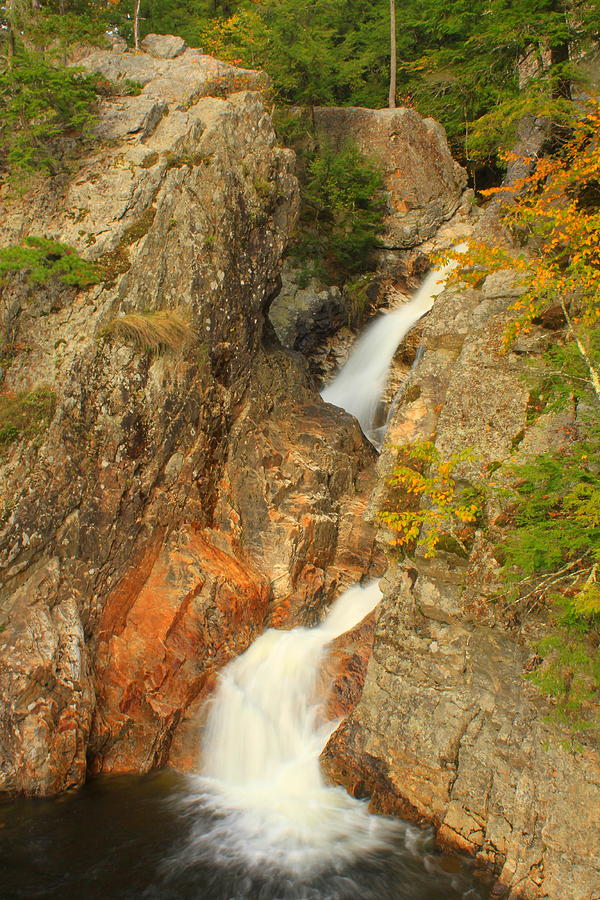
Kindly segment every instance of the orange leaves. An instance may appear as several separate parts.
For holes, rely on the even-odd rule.
[[[532,320],[551,305],[561,301],[572,304],[574,312],[579,313],[583,326],[597,318],[600,305],[600,140],[598,136],[600,123],[600,103],[596,100],[590,103],[584,115],[574,128],[571,138],[554,156],[538,159],[533,173],[508,187],[496,188],[483,192],[485,196],[512,195],[513,200],[504,217],[504,223],[522,241],[528,238],[526,252],[508,251],[479,242],[471,242],[467,254],[453,256],[459,264],[452,279],[476,285],[489,273],[506,267],[522,273],[526,292],[511,308],[519,314],[518,319],[508,324],[505,333],[505,348],[520,333],[526,333]],[[509,162],[520,158],[515,154],[504,154]]]

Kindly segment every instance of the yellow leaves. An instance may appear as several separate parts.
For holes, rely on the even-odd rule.
[[[456,534],[455,523],[471,526],[475,523],[480,512],[480,504],[474,500],[466,503],[453,473],[460,463],[472,459],[473,451],[469,449],[458,452],[444,459],[431,441],[424,441],[396,448],[402,462],[395,467],[392,474],[387,480],[389,486],[402,492],[393,498],[398,508],[379,511],[378,517],[392,532],[390,543],[396,547],[409,548],[416,543],[420,545],[426,557],[434,556],[442,538],[448,538],[465,551],[462,538]]]
[[[600,590],[595,582],[584,585],[586,586],[573,598],[573,606],[575,610],[579,615],[588,617],[600,614]]]
[[[454,513],[461,522],[467,523],[471,523],[475,522],[480,511],[478,506],[475,503],[467,506],[460,506],[455,508]]]

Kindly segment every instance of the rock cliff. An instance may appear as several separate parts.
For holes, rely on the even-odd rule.
[[[279,148],[259,94],[265,76],[233,68],[180,46],[172,59],[156,41],[147,54],[97,51],[80,62],[117,82],[128,77],[145,85],[139,97],[110,97],[99,108],[95,140],[68,174],[58,176],[24,198],[5,197],[8,212],[0,229],[7,244],[31,232],[68,243],[98,265],[102,282],[80,291],[54,283],[34,289],[22,274],[3,286],[1,308],[7,352],[3,389],[8,398],[42,386],[56,397],[56,411],[47,432],[7,445],[2,452],[2,620],[0,784],[3,790],[48,794],[82,782],[87,771],[143,771],[172,759],[189,767],[197,762],[197,726],[193,717],[216,669],[247,646],[269,616],[274,621],[293,620],[309,596],[312,611],[370,568],[382,572],[381,555],[374,550],[374,529],[361,518],[370,492],[367,469],[373,458],[351,418],[324,408],[310,386],[302,362],[262,348],[264,311],[278,284],[282,252],[295,221],[298,196],[291,151]],[[177,311],[194,335],[186,345],[158,355],[108,335],[106,329],[131,312]]]
[[[486,512],[487,528],[476,531],[469,557],[441,551],[433,560],[420,555],[387,569],[385,592],[362,695],[352,714],[333,737],[323,757],[329,774],[356,795],[370,797],[375,809],[434,824],[441,843],[466,850],[499,873],[492,897],[594,899],[600,879],[597,852],[600,841],[600,750],[592,737],[574,750],[567,734],[544,721],[549,705],[523,675],[536,663],[531,645],[538,635],[535,615],[516,623],[489,600],[500,586],[492,544],[501,532],[502,511],[492,491]],[[574,414],[546,415],[531,425],[529,388],[521,374],[523,356],[533,358],[548,345],[549,331],[539,328],[517,342],[510,354],[502,353],[503,324],[520,289],[511,271],[490,275],[479,290],[448,290],[438,298],[422,329],[419,359],[402,387],[378,466],[380,475],[370,512],[386,507],[385,482],[395,460],[394,445],[432,438],[444,457],[468,447],[476,449],[476,460],[462,465],[461,479],[501,479],[504,464],[559,446],[564,434],[576,424]],[[490,226],[486,215],[476,230]]]
[[[0,448],[2,525],[0,551],[0,790],[33,794],[52,794],[83,781],[87,772],[142,772],[167,763],[189,770],[196,765],[203,706],[219,667],[244,650],[265,625],[312,624],[328,601],[361,577],[382,575],[389,563],[366,516],[383,503],[383,479],[393,465],[393,444],[433,436],[442,453],[475,446],[479,461],[461,472],[464,478],[556,440],[551,419],[529,428],[529,391],[517,374],[517,359],[545,346],[542,329],[504,357],[499,351],[501,324],[518,289],[510,272],[488,278],[480,290],[445,291],[420,330],[420,351],[401,389],[376,477],[374,452],[350,417],[319,400],[304,359],[281,348],[266,318],[280,283],[281,258],[295,222],[298,200],[292,153],[279,147],[261,98],[265,77],[218,62],[172,38],[152,36],[142,53],[96,51],[79,62],[117,82],[132,78],[143,86],[140,96],[109,96],[99,107],[95,139],[70,170],[21,198],[5,196],[0,240],[10,244],[33,232],[71,244],[99,267],[101,282],[84,289],[31,286],[23,273],[2,286],[0,305],[5,344],[2,390],[9,397],[43,386],[55,395],[55,411],[48,429]],[[382,611],[338,643],[323,675],[334,682],[327,709],[346,718],[326,749],[323,761],[332,778],[357,795],[371,797],[374,808],[434,824],[443,842],[468,851],[499,872],[495,896],[596,900],[600,784],[597,747],[588,742],[576,761],[544,720],[545,704],[521,676],[529,663],[527,645],[483,599],[496,585],[497,568],[487,536],[477,533],[468,559],[448,553],[388,567]],[[453,243],[470,227],[464,210],[456,223],[466,176],[452,161],[439,128],[410,111],[315,110],[315,126],[341,142],[350,134],[385,167],[389,198],[387,246],[393,250]],[[159,355],[110,334],[111,328],[129,313],[176,312],[187,324],[190,340]]]
[[[349,107],[341,108],[317,107],[312,113],[315,132],[337,148],[353,141],[360,151],[380,165],[387,194],[387,213],[381,238],[386,250],[405,250],[419,245],[434,235],[443,223],[450,219],[459,207],[462,195],[467,185],[467,173],[450,155],[444,129],[432,119],[424,119],[413,110],[406,108],[375,110]]]

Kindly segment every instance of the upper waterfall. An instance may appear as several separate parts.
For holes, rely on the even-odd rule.
[[[435,299],[444,289],[448,275],[457,264],[451,262],[430,272],[409,302],[390,311],[369,324],[356,343],[347,361],[330,385],[323,390],[321,396],[327,402],[344,409],[356,417],[365,435],[378,449],[381,445],[383,436],[376,424],[377,415],[392,360],[401,341],[421,317],[432,308]],[[465,245],[460,245],[454,249],[461,252],[465,249]]]

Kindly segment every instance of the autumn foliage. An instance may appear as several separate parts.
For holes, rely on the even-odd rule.
[[[472,450],[465,450],[444,458],[431,441],[422,441],[396,448],[399,459],[386,483],[391,490],[390,503],[391,509],[382,510],[378,515],[379,519],[390,531],[392,535],[390,542],[393,546],[410,551],[417,545],[421,546],[425,557],[433,557],[443,543],[447,548],[466,552],[465,542],[468,538],[480,511],[480,502],[476,492],[469,486],[460,487],[453,473],[460,464],[473,457]]]
[[[551,307],[558,307],[562,312],[568,332],[586,365],[590,381],[599,400],[600,383],[591,348],[600,310],[600,101],[591,101],[583,117],[577,122],[570,137],[555,154],[538,160],[532,173],[510,185],[483,192],[487,196],[502,196],[506,201],[504,223],[513,236],[516,249],[506,249],[479,241],[471,241],[467,254],[456,255],[459,270],[454,277],[472,284],[479,282],[489,272],[509,268],[520,273],[525,291],[510,309],[518,314],[507,323],[504,336],[505,348],[510,347],[518,334],[529,332],[535,320]]]

